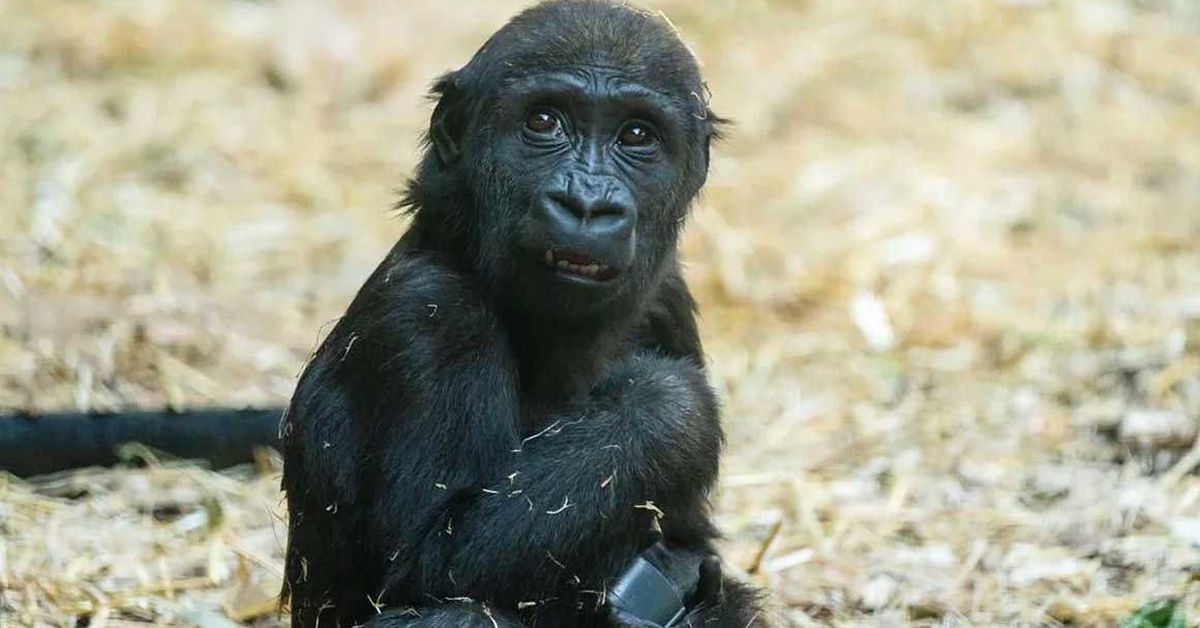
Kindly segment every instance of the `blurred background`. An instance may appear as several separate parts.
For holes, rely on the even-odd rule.
[[[703,62],[715,110],[735,121],[682,243],[688,278],[701,304],[703,337],[724,406],[728,445],[716,504],[730,567],[769,587],[786,625],[1179,625],[1200,617],[1200,480],[1193,474],[1200,409],[1200,4],[1193,0],[883,0],[866,4],[836,0],[649,1],[668,15]],[[281,405],[289,397],[301,364],[406,224],[391,208],[418,158],[418,140],[432,110],[424,92],[438,73],[460,66],[523,2],[472,0],[434,3],[385,0],[0,0],[0,407],[25,410]],[[275,456],[220,473],[145,450],[138,465],[22,480],[0,474],[0,625],[274,625],[285,525]]]

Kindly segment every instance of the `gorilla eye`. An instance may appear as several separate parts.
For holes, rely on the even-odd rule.
[[[539,134],[546,134],[553,133],[559,126],[558,118],[551,112],[544,110],[539,110],[532,113],[525,123],[527,129]]]
[[[621,146],[634,147],[644,147],[653,144],[656,140],[654,133],[649,126],[642,123],[634,122],[627,124],[621,131],[618,138],[618,142]]]

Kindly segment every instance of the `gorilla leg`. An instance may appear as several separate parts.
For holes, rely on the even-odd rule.
[[[525,628],[523,624],[497,611],[472,603],[457,603],[433,607],[411,608],[403,610],[386,611],[373,617],[364,624],[365,628]]]
[[[768,625],[766,616],[761,607],[761,594],[747,584],[726,577],[723,581],[722,588],[718,601],[712,602],[706,601],[696,607],[687,617],[682,625],[691,628],[751,628]]]

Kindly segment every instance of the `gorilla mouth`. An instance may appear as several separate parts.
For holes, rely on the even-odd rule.
[[[565,274],[597,281],[607,281],[616,277],[618,271],[610,266],[601,263],[588,255],[573,251],[558,251],[547,249],[542,258],[543,264],[550,268]]]

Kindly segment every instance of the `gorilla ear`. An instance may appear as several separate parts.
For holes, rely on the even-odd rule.
[[[722,141],[725,137],[725,133],[727,128],[732,125],[731,120],[719,116],[713,113],[711,109],[706,109],[707,135],[705,139],[704,154],[705,167],[707,168],[710,162],[710,156],[712,144]]]
[[[459,84],[457,73],[452,72],[440,77],[431,90],[431,96],[438,100],[432,115],[428,135],[428,140],[438,155],[443,164],[448,165],[457,161],[461,155],[461,143],[467,123],[467,110],[465,94]]]
[[[704,156],[705,168],[708,168],[712,143],[721,142],[725,135],[725,129],[732,124],[730,120],[722,117],[713,112],[708,103],[710,95],[707,84],[702,84],[704,95],[697,91],[692,91],[691,95],[694,99],[693,104],[695,108],[692,113],[694,117],[701,121],[704,129]]]

